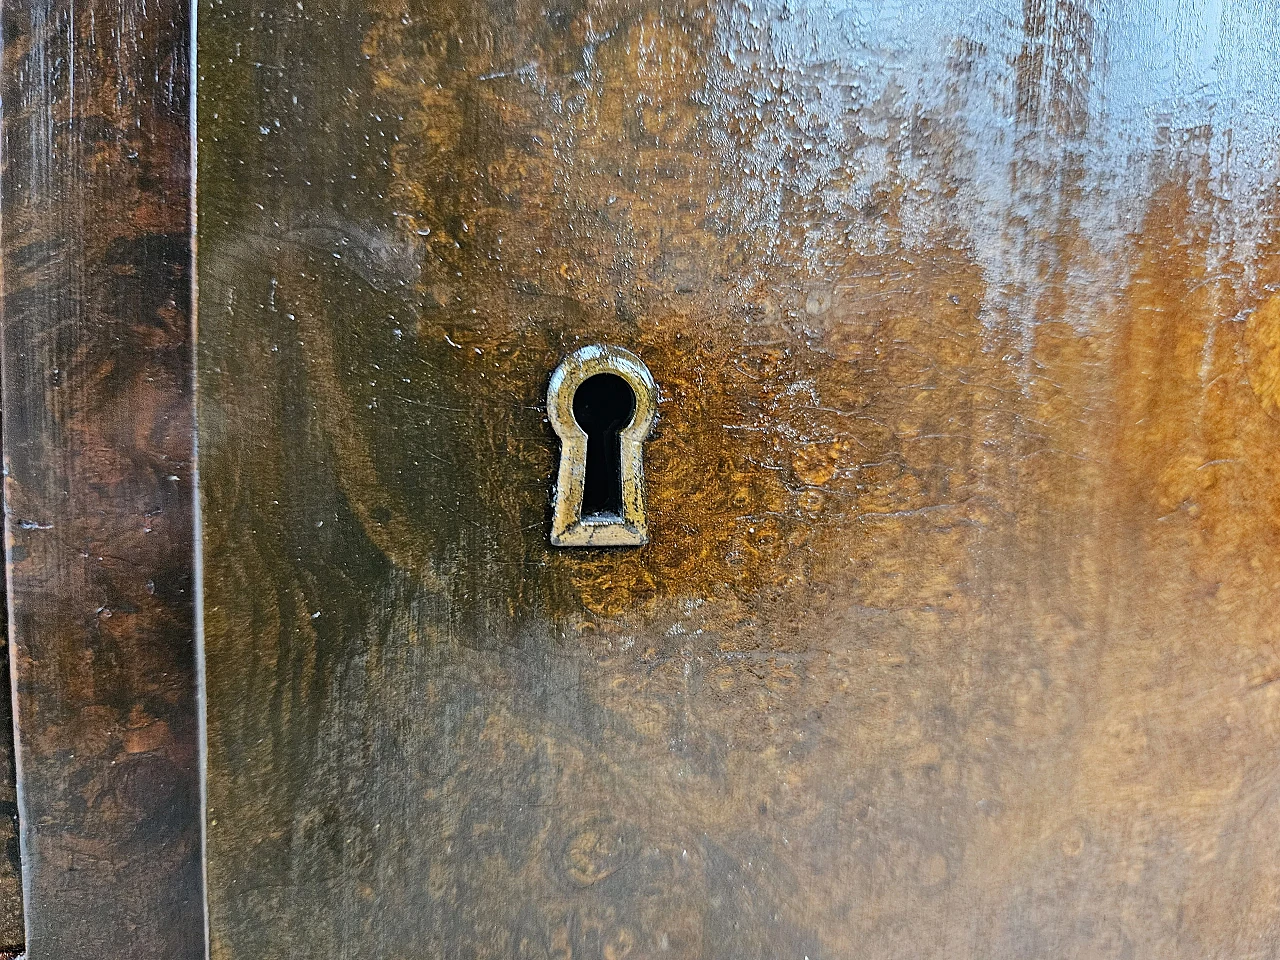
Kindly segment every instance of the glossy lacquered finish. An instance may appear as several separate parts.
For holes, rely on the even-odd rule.
[[[992,3],[477,2],[469,0],[211,0],[200,6],[200,410],[209,726],[209,908],[217,960],[304,957],[1017,958],[1270,957],[1280,932],[1278,601],[1280,594],[1280,317],[1276,179],[1279,20],[1274,4]],[[557,549],[549,542],[559,442],[546,420],[546,378],[565,355],[600,342],[641,356],[660,388],[659,420],[643,447],[649,543],[632,550]]]
[[[105,957],[180,960],[204,956],[196,675],[190,133],[190,14],[182,3],[9,0],[4,4],[0,227],[3,280],[3,421],[8,575],[29,960],[100,960]]]

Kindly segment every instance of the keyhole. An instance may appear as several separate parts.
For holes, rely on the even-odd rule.
[[[564,358],[552,374],[547,389],[547,417],[562,446],[553,495],[551,542],[556,547],[635,547],[648,543],[644,490],[643,445],[657,417],[658,391],[652,376],[640,357],[621,347],[598,344],[585,346]]]
[[[582,514],[583,518],[601,515],[620,516],[623,511],[623,495],[620,432],[632,423],[636,408],[636,398],[633,389],[622,377],[611,373],[600,373],[586,379],[575,392],[573,402],[573,416],[588,437],[583,492]]]

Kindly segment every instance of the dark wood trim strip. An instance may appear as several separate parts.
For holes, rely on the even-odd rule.
[[[3,381],[6,530],[29,960],[193,958],[205,955],[195,610],[194,459],[190,121],[190,8],[179,0],[6,0],[3,11],[3,139],[0,145],[0,259],[3,265]]]
[[[4,851],[0,856],[0,960],[10,960],[25,953],[25,935],[21,885],[22,873],[18,828],[15,744],[13,734],[12,691],[9,656],[7,595],[0,593],[0,619],[3,623],[3,634],[0,638],[0,836]],[[3,511],[2,485],[0,486],[0,515]],[[0,448],[2,448],[3,425],[0,421]]]

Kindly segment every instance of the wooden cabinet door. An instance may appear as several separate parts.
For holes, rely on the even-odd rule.
[[[845,958],[1266,956],[1277,944],[1277,625],[1280,262],[1275,255],[1276,82],[1260,53],[1280,41],[1275,11],[1181,9],[1171,25],[1136,4],[872,5],[689,3],[224,2],[200,8],[199,371],[208,722],[209,900],[214,956]],[[629,549],[553,548],[549,505],[559,446],[545,419],[547,380],[562,358],[589,343],[625,346],[651,369],[661,397],[645,452],[649,544]]]

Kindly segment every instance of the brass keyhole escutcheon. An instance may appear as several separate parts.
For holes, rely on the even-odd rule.
[[[561,441],[560,463],[555,484],[551,544],[570,547],[637,546],[648,542],[643,476],[643,446],[657,413],[657,387],[646,365],[632,352],[616,346],[594,345],[580,349],[563,360],[551,377],[547,397],[549,421]]]

